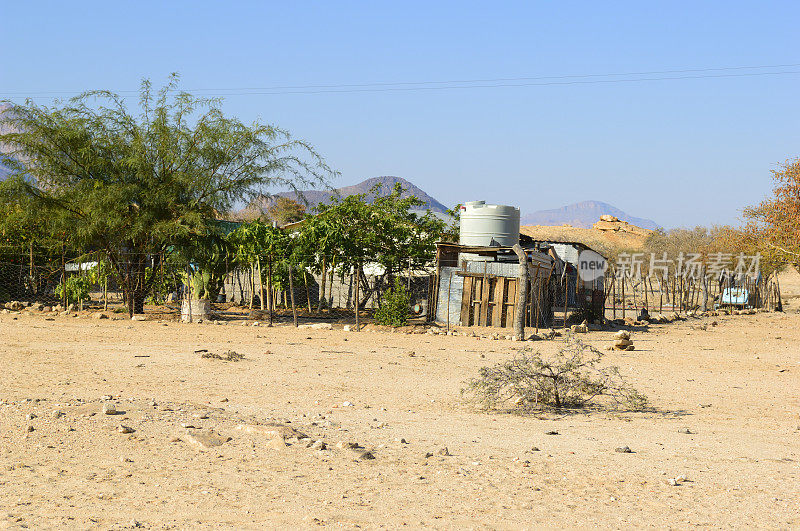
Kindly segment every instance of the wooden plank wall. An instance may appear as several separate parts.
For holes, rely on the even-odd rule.
[[[463,326],[480,326],[513,327],[516,299],[516,294],[518,279],[500,276],[462,273],[464,277],[464,286],[460,319]]]

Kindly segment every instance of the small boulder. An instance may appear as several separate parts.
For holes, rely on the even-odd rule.
[[[613,347],[618,350],[625,350],[629,347],[633,345],[632,341],[629,339],[620,338],[622,339],[616,339],[613,343]]]
[[[220,446],[226,442],[230,441],[232,437],[224,436],[212,430],[205,430],[192,433],[188,433],[183,436],[183,439],[189,444],[197,449],[202,450]]]

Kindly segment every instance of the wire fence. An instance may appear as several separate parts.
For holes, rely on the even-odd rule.
[[[475,262],[453,267],[440,267],[433,261],[422,264],[415,258],[395,260],[388,268],[380,263],[384,257],[363,260],[360,267],[336,265],[336,257],[314,257],[315,268],[308,265],[312,257],[279,257],[271,261],[224,263],[214,278],[206,279],[196,266],[176,265],[167,253],[135,256],[141,271],[109,266],[102,253],[42,253],[31,248],[26,252],[0,249],[0,301],[6,309],[23,308],[29,303],[59,311],[102,310],[123,312],[129,305],[123,288],[141,288],[148,311],[195,320],[218,318],[237,318],[283,320],[354,319],[357,307],[362,318],[369,318],[382,304],[386,293],[400,285],[409,295],[409,313],[413,322],[434,323],[447,327],[462,326],[513,327],[519,283],[517,263]],[[572,268],[561,270],[531,269],[525,313],[525,326],[540,328],[559,328],[585,321],[600,322],[604,319],[645,319],[658,313],[754,308],[781,309],[780,287],[775,274],[764,279],[726,277],[722,279],[669,277],[629,278],[612,270],[594,282],[583,282]],[[197,279],[204,281],[205,299],[199,296]]]

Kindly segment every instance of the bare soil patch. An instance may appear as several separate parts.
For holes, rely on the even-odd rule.
[[[0,488],[0,525],[69,528],[257,528],[283,526],[494,528],[559,527],[798,527],[800,520],[800,317],[792,307],[787,313],[691,319],[632,333],[637,351],[609,351],[606,356],[636,388],[648,395],[655,409],[635,414],[585,411],[523,415],[482,412],[463,405],[459,391],[480,367],[509,358],[519,343],[470,337],[305,328],[181,323],[0,314]],[[613,331],[584,333],[582,339],[601,349],[612,341]],[[245,357],[234,364],[200,357],[200,349],[216,354],[234,351]],[[558,339],[534,343],[543,350],[558,348]],[[103,414],[104,403],[113,403],[117,414]]]

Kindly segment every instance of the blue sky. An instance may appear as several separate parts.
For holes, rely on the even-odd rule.
[[[590,199],[606,201],[635,216],[651,218],[665,227],[737,222],[744,206],[756,203],[771,190],[770,170],[786,159],[800,156],[800,39],[797,35],[800,2],[227,2],[4,2],[0,3],[5,58],[0,67],[0,97],[21,101],[25,94],[36,94],[39,102],[62,96],[88,89],[135,90],[145,76],[159,86],[173,70],[182,74],[182,86],[189,90],[569,76],[778,65],[798,66],[633,76],[592,77],[528,81],[532,83],[578,81],[582,83],[425,90],[230,95],[225,97],[224,110],[243,119],[272,122],[311,142],[341,175],[334,186],[350,185],[373,176],[395,175],[407,178],[447,205],[477,199],[520,206],[524,213]],[[789,74],[620,82],[606,80],[794,71]]]

